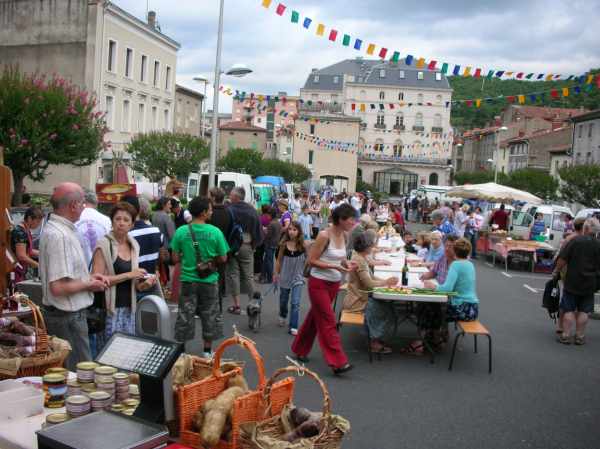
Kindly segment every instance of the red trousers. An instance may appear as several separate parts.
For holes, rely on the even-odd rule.
[[[340,286],[340,282],[330,282],[310,276],[308,283],[308,290],[311,307],[292,345],[292,350],[296,355],[305,357],[311,352],[315,337],[318,337],[319,343],[326,362],[330,366],[334,368],[343,367],[348,361],[341,344],[341,340],[336,327],[335,313],[332,306]]]

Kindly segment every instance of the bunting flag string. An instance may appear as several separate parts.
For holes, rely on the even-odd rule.
[[[442,62],[440,72],[445,75],[451,74],[457,76],[492,79],[505,77],[507,78],[544,80],[548,81],[557,80],[570,80],[583,77],[587,84],[591,84],[590,75],[566,75],[555,73],[540,73],[521,71],[510,71],[499,69],[489,69],[484,76],[484,69],[475,65],[467,65],[461,70],[461,65]],[[354,38],[353,48],[358,51],[364,51],[370,56],[377,54],[380,58],[385,60],[389,53],[389,47],[381,46],[373,43],[363,46],[364,40],[330,27],[318,22],[315,35],[321,37],[327,35],[330,42],[340,43],[348,48]],[[437,70],[437,60],[426,61],[425,57],[416,57],[407,52],[405,56],[405,64],[409,66],[415,62],[415,67],[420,69]],[[278,2],[274,12],[280,17],[289,16],[289,21],[293,24],[299,24],[302,14],[295,10],[288,10],[287,6],[282,3]],[[304,15],[303,28],[310,31],[314,20]],[[397,51],[393,51],[389,61],[394,63],[398,62],[401,54]],[[269,0],[261,0],[262,6],[268,10],[273,2]],[[343,39],[337,40],[338,35],[343,35]],[[450,66],[454,67],[450,73]]]
[[[344,142],[330,139],[326,139],[310,134],[299,132],[295,132],[296,137],[302,140],[311,142],[322,148],[335,150],[345,152],[349,152],[353,153],[356,152],[357,144],[353,142]]]

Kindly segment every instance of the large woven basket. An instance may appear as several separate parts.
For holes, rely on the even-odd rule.
[[[195,448],[203,448],[200,435],[192,428],[192,420],[195,414],[206,401],[214,398],[226,389],[229,378],[242,373],[242,368],[236,368],[223,374],[220,369],[223,352],[229,346],[238,345],[249,351],[257,365],[258,375],[258,388],[235,400],[232,411],[232,433],[231,441],[221,440],[215,448],[220,449],[237,449],[240,429],[240,424],[257,421],[265,416],[265,405],[263,401],[263,393],[266,383],[264,364],[262,358],[251,341],[240,335],[237,335],[224,341],[215,352],[211,376],[200,381],[181,387],[177,390],[177,411],[179,420],[180,442],[185,445]],[[272,410],[276,413],[280,413],[284,405],[290,402],[293,393],[294,381],[288,378],[272,386]]]
[[[322,390],[323,396],[323,411],[321,420],[322,424],[320,433],[316,436],[311,438],[314,449],[337,449],[341,447],[342,440],[344,433],[336,427],[331,425],[331,401],[329,393],[324,383],[317,374],[304,367],[289,366],[287,367],[278,369],[271,377],[267,383],[264,393],[264,401],[266,405],[266,411],[269,412],[269,407],[273,404],[272,389],[277,378],[284,373],[302,376],[307,376],[315,380]],[[270,436],[282,442],[285,431],[281,423],[281,409],[277,412],[273,409],[270,417],[259,422],[256,428],[256,432],[261,434]],[[240,443],[239,447],[242,449],[263,449],[253,441],[251,432],[242,429],[240,436]]]

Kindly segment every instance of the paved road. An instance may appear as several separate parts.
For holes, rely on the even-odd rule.
[[[522,272],[510,272],[508,278],[499,267],[494,268],[479,260],[477,266],[480,319],[492,331],[494,366],[492,375],[487,374],[487,348],[480,339],[480,354],[472,353],[472,340],[467,339],[457,356],[453,372],[448,372],[449,350],[439,356],[433,366],[426,357],[411,357],[395,353],[369,365],[362,328],[342,328],[343,344],[355,368],[343,378],[334,377],[323,361],[318,346],[313,349],[308,366],[322,376],[330,390],[334,411],[351,420],[352,431],[342,446],[348,449],[396,449],[400,448],[495,449],[591,449],[600,447],[600,321],[591,321],[587,334],[588,344],[582,347],[560,345],[555,340],[553,324],[540,306],[542,294],[535,290],[543,288],[546,277]],[[263,327],[257,335],[248,331],[245,317],[226,316],[226,330],[235,323],[241,332],[253,339],[264,357],[267,373],[287,364],[285,356],[290,354],[291,337],[277,326],[277,300],[272,296],[264,298]],[[313,408],[322,406],[319,391],[310,381],[302,379],[297,384],[296,403]],[[399,337],[392,346],[397,349],[407,342]],[[308,299],[305,293],[302,304],[302,314],[308,309]],[[249,360],[247,356],[234,350],[230,354]],[[255,382],[254,372],[247,376]]]

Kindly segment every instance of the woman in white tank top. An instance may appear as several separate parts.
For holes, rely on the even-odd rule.
[[[309,259],[311,270],[308,282],[308,289],[311,308],[301,328],[292,345],[292,350],[296,355],[297,359],[304,362],[308,361],[307,357],[312,347],[315,337],[318,337],[320,346],[325,359],[335,374],[340,374],[352,369],[343,350],[340,338],[336,328],[336,319],[332,304],[337,294],[344,273],[352,271],[355,267],[348,262],[346,251],[347,233],[354,227],[355,209],[347,204],[341,204],[332,211],[332,225],[319,233],[310,250]]]

